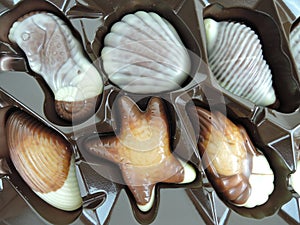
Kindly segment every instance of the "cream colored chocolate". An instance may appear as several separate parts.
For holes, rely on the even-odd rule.
[[[255,32],[245,25],[237,22],[227,22],[225,21],[217,22],[212,19],[206,19],[204,20],[206,31],[207,49],[210,67],[215,78],[222,87],[228,91],[236,95],[246,99],[260,106],[267,106],[273,104],[276,100],[275,92],[272,85],[272,75],[269,67],[263,56],[262,47],[259,39]]]
[[[290,48],[292,53],[294,57],[295,62],[297,67],[298,72],[300,73],[300,26],[299,24],[291,31],[290,36]]]
[[[156,97],[152,98],[148,104],[146,111],[142,112],[134,102],[127,97],[121,97],[118,101],[119,116],[121,116],[120,131],[116,136],[102,137],[94,138],[85,142],[86,148],[94,154],[118,164],[121,170],[125,182],[131,191],[141,211],[147,211],[151,209],[154,199],[155,185],[160,182],[173,183],[190,183],[195,179],[196,175],[195,170],[189,165],[178,159],[171,153],[170,144],[170,138],[168,121],[162,100]]]
[[[154,12],[149,12],[140,11],[124,16],[121,20],[113,25],[110,32],[105,38],[104,43],[104,47],[101,53],[104,69],[111,81],[124,90],[136,93],[156,93],[178,89],[187,79],[189,75],[191,64],[189,55],[177,32],[169,22]]]
[[[24,180],[33,191],[44,200],[55,207],[63,210],[70,211],[75,210],[81,207],[82,201],[75,172],[74,157],[67,142],[60,135],[25,113],[20,111],[18,111],[9,116],[6,126],[8,147],[11,159],[16,169]]]
[[[97,104],[99,95],[102,93],[103,85],[101,77],[99,73],[96,69],[87,59],[84,55],[80,43],[75,39],[67,25],[59,18],[51,13],[41,12],[34,12],[24,16],[14,23],[10,30],[9,39],[17,44],[25,53],[30,67],[33,71],[41,75],[53,92],[55,100],[55,105],[57,113],[63,118],[70,121],[80,121],[88,118],[95,112],[95,108]]]
[[[207,176],[217,193],[230,202],[238,206],[243,206],[249,208],[264,204],[269,199],[269,195],[273,192],[274,186],[274,175],[265,156],[256,150],[243,127],[237,126],[219,112],[211,113],[197,106],[196,109],[190,109],[191,115],[194,120],[194,126],[200,125],[200,135],[198,142],[198,146],[203,162]],[[199,127],[194,127],[198,131]]]

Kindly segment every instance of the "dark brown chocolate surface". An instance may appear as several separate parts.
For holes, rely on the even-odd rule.
[[[107,2],[92,0],[24,0],[18,3],[12,0],[2,0],[0,6],[0,147],[0,224],[83,224],[107,224],[111,225],[128,224],[225,224],[300,224],[299,201],[298,196],[292,192],[287,180],[289,174],[295,170],[296,154],[299,150],[300,136],[300,82],[290,50],[288,41],[289,33],[300,14],[300,2],[293,0],[251,0],[243,1],[221,0],[160,0],[141,1],[112,0]],[[72,30],[73,34],[82,44],[87,55],[94,63],[97,68],[102,71],[100,55],[104,37],[112,25],[126,14],[139,10],[154,11],[169,20],[175,27],[187,48],[191,51],[192,65],[191,78],[178,91],[158,95],[163,99],[170,114],[168,118],[172,125],[170,142],[177,154],[199,168],[197,181],[190,185],[180,186],[165,184],[158,185],[153,209],[146,213],[139,212],[132,195],[126,186],[111,181],[107,174],[113,178],[120,176],[117,167],[100,159],[94,159],[82,149],[82,141],[85,137],[98,133],[105,135],[111,134],[114,129],[114,117],[111,112],[118,95],[127,95],[139,104],[142,110],[151,96],[125,93],[110,83],[107,78],[103,77],[105,84],[101,105],[95,115],[85,122],[73,125],[61,119],[55,114],[53,96],[47,84],[38,76],[31,71],[21,50],[8,41],[7,34],[12,23],[18,18],[29,12],[42,10],[52,12],[65,21]],[[197,150],[193,129],[186,112],[187,103],[206,108],[210,111],[219,110],[234,122],[240,124],[245,128],[254,144],[267,156],[275,175],[275,189],[266,205],[251,209],[241,208],[222,201],[215,193],[202,169],[201,158]],[[75,153],[77,171],[84,204],[82,209],[68,213],[51,207],[35,195],[19,176],[8,157],[4,131],[6,118],[15,107],[27,112],[58,132],[69,141]],[[245,100],[230,94],[211,81],[206,52],[203,19],[209,16],[218,20],[235,20],[247,24],[259,34],[267,60],[274,73],[274,84],[278,100],[277,104],[268,108],[258,107]],[[106,178],[101,175],[106,170]]]

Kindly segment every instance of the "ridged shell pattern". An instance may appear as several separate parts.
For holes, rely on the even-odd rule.
[[[44,200],[55,207],[64,210],[69,211],[78,209],[81,205],[82,201],[75,172],[74,157],[68,143],[60,135],[22,111],[17,111],[9,116],[6,126],[8,147],[11,159],[16,169],[24,180],[33,191]]]
[[[246,99],[260,106],[267,106],[273,104],[276,100],[275,92],[272,85],[272,75],[269,66],[263,56],[262,47],[259,39],[256,33],[252,29],[245,25],[237,22],[229,22],[225,21],[217,22],[212,19],[205,19],[204,23],[205,23],[207,42],[207,48],[209,61],[209,65],[215,78],[221,87],[236,95]]]
[[[218,194],[234,205],[250,208],[263,204],[269,199],[269,195],[274,191],[274,175],[267,160],[264,155],[256,150],[246,132],[244,128],[236,125],[219,112],[211,113],[204,109],[199,107],[194,108],[192,106],[189,111],[194,126],[195,132],[199,132],[198,148],[201,155],[206,174],[210,182]]]
[[[88,106],[91,100],[95,106],[97,97],[102,93],[103,85],[101,77],[99,73],[96,69],[87,59],[83,54],[82,48],[79,42],[75,39],[67,25],[59,18],[50,13],[34,12],[24,16],[14,23],[10,30],[9,39],[17,44],[25,53],[31,69],[42,76],[53,92],[55,97],[57,112],[63,118],[69,120],[81,120],[89,116],[94,112],[95,108]]]
[[[295,62],[297,67],[298,72],[300,73],[300,25],[298,25],[291,31],[290,36],[290,48],[294,57]]]
[[[181,40],[177,32],[169,22],[154,12],[149,12],[139,11],[133,14],[128,14],[122,18],[122,20],[114,24],[104,40],[104,47],[101,53],[103,61],[103,67],[109,78],[114,84],[126,91],[136,93],[157,93],[181,88],[181,86],[187,79],[189,75],[191,64],[190,58],[187,50]]]

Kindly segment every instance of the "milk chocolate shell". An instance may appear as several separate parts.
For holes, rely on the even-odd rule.
[[[268,199],[274,188],[274,175],[267,160],[264,155],[256,150],[243,127],[237,126],[219,112],[212,113],[200,107],[196,107],[196,109],[189,109],[194,119],[200,122],[193,122],[194,125],[200,124],[200,133],[198,142],[198,146],[208,178],[218,194],[229,202],[235,205],[250,208],[264,204]],[[195,127],[195,130],[199,130],[199,127]]]
[[[196,177],[195,170],[191,166],[172,155],[170,145],[170,138],[166,112],[165,112],[162,100],[158,98],[153,98],[149,101],[146,112],[142,112],[134,102],[130,98],[122,96],[118,101],[119,110],[121,118],[120,129],[119,133],[115,136],[99,137],[87,140],[85,146],[90,152],[98,156],[111,161],[119,165],[125,182],[131,191],[135,199],[140,210],[145,212],[150,210],[153,204],[154,198],[155,185],[160,182],[171,183],[191,183]]]
[[[229,22],[225,21],[217,22],[209,18],[204,21],[206,30],[207,48],[209,60],[209,64],[214,76],[220,85],[221,86],[228,91],[236,95],[244,98],[260,106],[267,106],[273,104],[276,99],[275,92],[272,85],[272,75],[269,67],[263,56],[262,47],[259,39],[255,32],[245,25],[237,22]]]
[[[82,201],[75,172],[74,157],[67,142],[59,135],[47,127],[24,112],[18,111],[9,116],[6,126],[8,147],[11,159],[16,169],[27,184],[38,196],[48,203],[57,208],[68,211],[76,210],[81,207]]]
[[[32,12],[24,16],[14,23],[10,30],[9,39],[17,44],[25,53],[31,69],[42,76],[53,92],[55,100],[56,113],[64,119],[71,121],[80,121],[86,119],[92,115],[95,111],[99,96],[102,92],[103,85],[100,74],[96,69],[87,59],[84,55],[80,44],[73,36],[70,30],[62,20],[53,14],[44,12]]]
[[[104,47],[101,53],[103,61],[103,67],[109,78],[112,82],[124,90],[136,93],[156,93],[179,89],[189,76],[191,64],[189,55],[177,32],[171,24],[165,19],[153,12],[138,11],[138,12],[124,16],[121,21],[114,24],[111,29],[110,33],[106,35],[104,42]]]

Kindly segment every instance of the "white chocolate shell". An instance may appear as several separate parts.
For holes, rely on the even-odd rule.
[[[124,90],[135,93],[156,93],[178,89],[187,79],[189,75],[191,64],[189,55],[174,27],[166,20],[155,13],[151,12],[138,11],[138,12],[124,16],[121,20],[113,25],[110,32],[105,38],[104,43],[104,47],[101,53],[103,61],[103,67],[109,78],[112,82]]]
[[[6,126],[9,151],[12,162],[22,178],[35,193],[46,202],[59,209],[70,211],[78,209],[82,205],[82,200],[75,171],[74,156],[67,142],[60,135],[23,112],[19,111],[13,113],[8,119]]]
[[[17,44],[25,53],[30,67],[33,71],[41,75],[53,92],[55,100],[57,113],[64,119],[72,121],[84,120],[94,113],[98,97],[102,93],[103,85],[101,77],[99,73],[96,69],[87,59],[84,55],[80,43],[75,39],[67,25],[58,17],[50,13],[39,13],[35,12],[24,16],[14,23],[10,30],[9,39]]]
[[[297,67],[298,72],[300,73],[300,26],[298,25],[291,31],[290,36],[290,48],[292,53],[294,57],[295,62]]]
[[[197,106],[195,111],[192,107],[190,110],[191,117],[195,131],[199,131],[198,147],[200,152],[207,176],[213,187],[222,198],[235,205],[250,208],[261,205],[268,201],[270,195],[274,189],[274,174],[265,156],[257,150],[253,145],[244,128],[233,124],[229,119],[219,112],[212,113]]]
[[[221,87],[234,94],[250,101],[257,105],[266,106],[273,104],[276,100],[275,92],[272,85],[272,75],[269,67],[263,56],[262,47],[259,39],[255,32],[245,25],[237,22],[217,22],[212,19],[205,19],[204,21],[206,30],[207,44],[207,48],[210,67],[214,76]]]

